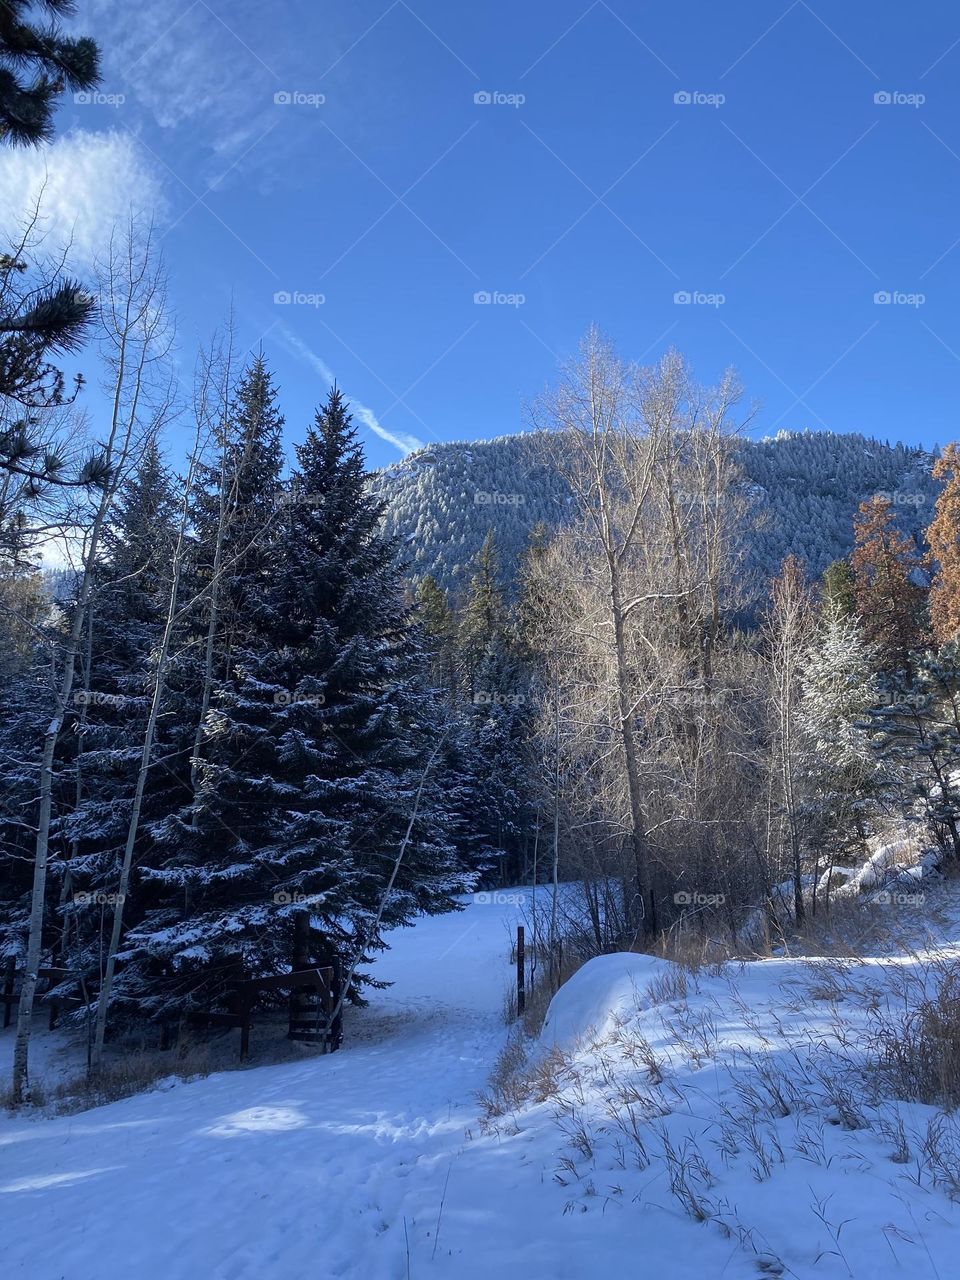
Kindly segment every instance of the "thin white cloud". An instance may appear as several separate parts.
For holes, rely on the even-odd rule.
[[[284,324],[277,324],[277,331],[284,343],[314,369],[323,381],[331,385],[335,382],[335,377],[329,366],[314,352],[291,330]]]
[[[251,34],[259,31],[263,20],[262,5],[248,0],[237,0],[217,14],[211,6],[186,0],[156,0],[132,7],[128,0],[90,0],[72,24],[99,39],[104,60],[104,90],[124,93],[127,109],[134,104],[151,116],[164,131],[193,127],[190,137],[222,160],[232,161],[260,137],[276,113],[272,95],[286,87]]]
[[[396,448],[403,456],[420,449],[424,448],[424,443],[415,436],[401,432],[393,432],[382,426],[372,411],[361,404],[354,402],[352,408],[358,418],[371,430],[386,442]]]
[[[423,442],[414,436],[401,432],[395,432],[388,429],[381,424],[373,410],[356,400],[350,400],[351,411],[365,426],[380,438],[395,448],[404,456],[425,446]],[[283,342],[317,372],[324,382],[331,385],[336,381],[334,373],[322,358],[311,349],[292,331],[285,324],[278,324],[277,330]]]
[[[0,148],[0,233],[5,241],[16,240],[18,232],[39,201],[41,221],[37,231],[46,235],[46,247],[54,251],[70,244],[69,265],[85,269],[107,248],[112,230],[132,212],[163,221],[166,211],[162,185],[149,159],[129,134],[115,131],[101,132],[73,131],[56,139],[48,148]]]

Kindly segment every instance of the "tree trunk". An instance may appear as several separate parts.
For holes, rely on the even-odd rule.
[[[656,910],[644,837],[644,820],[638,761],[633,720],[634,713],[630,696],[629,669],[619,575],[614,556],[608,558],[610,578],[610,599],[615,642],[618,707],[630,806],[631,828],[630,835],[637,894],[641,908],[639,931],[647,940],[656,933],[657,923]]]
[[[99,1070],[102,1062],[107,1016],[122,928],[123,910],[129,886],[134,850],[139,830],[139,823],[144,793],[151,763],[157,721],[164,692],[172,638],[178,611],[179,590],[186,539],[189,503],[196,463],[196,450],[192,456],[185,486],[181,516],[172,570],[169,601],[164,630],[157,655],[154,685],[139,766],[114,912],[111,934],[97,1008],[92,1059],[93,1071]]]

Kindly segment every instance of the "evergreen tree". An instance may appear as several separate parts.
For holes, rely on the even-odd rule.
[[[446,594],[432,575],[428,574],[419,584],[416,591],[416,600],[425,643],[429,656],[431,673],[434,684],[444,691],[448,700],[452,703],[456,696],[456,644],[457,628],[455,616],[451,608]]]
[[[481,666],[488,657],[492,647],[502,639],[506,625],[507,611],[504,596],[499,578],[499,565],[492,528],[490,529],[472,564],[472,570],[466,602],[461,613],[458,632],[458,646],[464,686],[471,700],[478,689],[477,678]]]
[[[0,141],[20,145],[36,145],[50,140],[53,133],[53,115],[57,100],[67,88],[73,91],[91,90],[99,83],[99,53],[96,45],[89,37],[66,37],[56,22],[57,17],[72,17],[76,10],[74,0],[4,0],[0,7]],[[33,12],[37,8],[47,21],[44,26],[38,25]]]
[[[218,685],[209,716],[197,810],[166,832],[163,858],[143,873],[162,900],[127,940],[153,1003],[205,1004],[232,978],[287,970],[294,955],[368,957],[382,944],[381,930],[410,921],[416,913],[449,910],[464,880],[444,831],[447,803],[428,779],[410,845],[376,931],[371,926],[411,813],[425,762],[436,745],[437,708],[417,679],[420,662],[403,599],[396,544],[380,536],[381,507],[368,495],[362,455],[344,400],[335,388],[297,453],[278,537],[271,538],[269,575],[255,574],[242,584],[246,624],[234,631],[229,669]]]
[[[821,596],[825,617],[848,618],[856,614],[856,577],[848,560],[841,559],[831,562],[823,572],[821,586]]]
[[[820,620],[800,672],[801,698],[798,714],[799,726],[811,749],[804,753],[805,766],[802,784],[805,795],[806,832],[808,844],[820,851],[852,856],[862,853],[867,832],[868,816],[876,798],[876,765],[862,724],[878,700],[875,652],[864,640],[856,619],[843,615],[843,602],[833,604]]]
[[[207,624],[213,618],[213,677],[218,680],[228,674],[235,645],[241,648],[249,637],[256,634],[261,621],[257,612],[276,570],[274,556],[279,526],[282,520],[280,479],[284,460],[282,438],[284,421],[277,404],[277,392],[264,358],[260,353],[242,376],[220,433],[216,461],[201,466],[192,512],[196,543],[193,571],[197,589],[206,588],[196,624],[199,636],[206,638]],[[293,490],[285,498],[292,504],[299,499]]]
[[[528,695],[531,679],[508,636],[502,633],[492,639],[476,671],[476,686],[469,710],[468,786],[471,792],[472,836],[471,865],[481,872],[497,868],[501,883],[518,883],[525,875],[525,838],[532,822],[525,749],[528,730]]]
[[[35,635],[50,607],[50,601],[39,566],[28,556],[24,556],[15,536],[9,540],[0,541],[0,689],[10,684],[23,673],[32,661],[35,648]]]
[[[525,842],[531,816],[525,754],[530,676],[500,583],[498,559],[491,530],[471,565],[469,592],[460,617],[457,635],[459,669],[466,730],[465,759],[473,818],[469,864],[483,873],[497,868],[501,880],[516,881],[523,875]]]
[[[62,617],[46,600],[43,623],[38,617],[26,648],[0,685],[0,961],[12,956],[22,964],[30,911],[33,857],[37,816],[37,799],[44,729],[54,712],[55,704],[49,667],[46,662],[41,637],[62,633]]]
[[[960,858],[960,777],[955,766],[960,754],[960,653],[955,643],[945,647],[939,654],[924,653],[917,659],[913,670],[894,673],[887,683],[883,704],[873,710],[870,719],[871,738],[882,768],[886,789],[905,811],[921,811],[940,836],[950,858]]]
[[[102,458],[89,458],[78,474],[69,474],[63,454],[39,433],[36,410],[62,404],[66,400],[63,374],[49,362],[51,354],[75,352],[82,344],[94,314],[95,302],[74,279],[35,279],[21,250],[13,253],[0,248],[0,396],[12,402],[0,419],[0,471],[20,481],[18,491],[31,498],[48,483],[86,484],[104,479]],[[59,16],[72,16],[76,6],[69,0],[4,0],[0,7],[0,143],[36,145],[51,139],[55,103],[65,89],[87,90],[99,83],[99,53],[92,39],[66,37],[54,21]],[[37,7],[52,21],[42,28],[32,18]],[[10,513],[0,508],[0,519]]]

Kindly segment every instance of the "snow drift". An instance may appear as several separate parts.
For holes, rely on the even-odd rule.
[[[611,1033],[623,1018],[637,1011],[649,1008],[654,1003],[648,992],[649,985],[657,978],[677,971],[677,966],[671,962],[646,955],[627,952],[599,956],[589,961],[564,984],[551,1001],[540,1037],[543,1044],[569,1049],[589,1036],[600,1039]]]

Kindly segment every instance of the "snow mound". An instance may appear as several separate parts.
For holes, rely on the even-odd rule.
[[[570,1049],[589,1035],[601,1039],[613,1032],[622,1018],[654,1004],[646,990],[652,981],[669,973],[675,973],[678,967],[671,962],[646,955],[626,952],[599,956],[589,961],[564,984],[552,999],[540,1036],[544,1044]]]
[[[914,846],[909,837],[893,841],[878,848],[863,865],[855,877],[856,887],[860,893],[882,887],[885,880],[914,860]]]
[[[822,901],[828,893],[834,896],[839,895],[841,890],[849,888],[856,880],[859,873],[858,868],[833,865],[827,868],[822,872],[817,883],[817,895]]]

